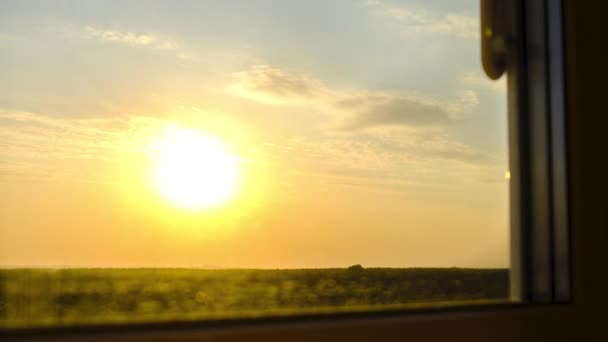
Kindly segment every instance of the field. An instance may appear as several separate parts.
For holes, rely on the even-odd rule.
[[[496,269],[363,268],[358,265],[345,269],[309,269],[275,270],[239,269],[219,270],[175,269],[0,269],[0,326],[5,328],[104,323],[177,321],[199,319],[211,319],[340,311],[373,310],[411,305],[416,303],[477,300],[499,300],[508,298],[508,270]]]

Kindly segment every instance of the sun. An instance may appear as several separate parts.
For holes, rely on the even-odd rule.
[[[230,153],[221,141],[198,130],[181,128],[172,128],[167,130],[159,140],[152,144],[152,150],[154,162],[152,176],[155,186],[162,196],[176,206],[186,209],[205,209],[215,207],[228,201],[234,197],[238,187],[239,173],[238,158]]]

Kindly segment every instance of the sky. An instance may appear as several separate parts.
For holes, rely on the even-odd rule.
[[[479,53],[478,1],[253,0],[249,1],[25,1],[0,1],[0,267],[121,267],[302,268],[345,267],[355,264],[371,267],[509,267],[506,99],[505,80],[491,81],[482,74]],[[239,162],[239,184],[230,200],[214,208],[187,210],[170,202],[149,182],[154,163],[149,151],[170,127],[192,130],[216,139]]]

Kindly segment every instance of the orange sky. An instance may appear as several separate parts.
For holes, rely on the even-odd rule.
[[[345,1],[332,3],[287,1],[281,4],[238,2],[214,6],[199,2],[172,8],[153,1],[120,7],[102,2],[80,6],[61,2],[34,7],[14,1],[0,4],[0,168],[0,266],[155,267],[242,267],[277,268],[367,266],[414,267],[508,267],[508,190],[506,154],[506,90],[503,82],[485,80],[479,67],[475,1],[450,2],[449,6],[413,1]],[[215,138],[238,163],[240,181],[229,200],[207,209],[186,208],[167,198],[153,181],[155,160],[150,151],[171,126]],[[229,24],[238,21],[249,30],[241,30]],[[267,13],[274,13],[278,19],[268,22]],[[316,9],[324,4],[326,10],[321,16]]]

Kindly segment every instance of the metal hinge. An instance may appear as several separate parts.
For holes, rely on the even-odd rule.
[[[513,33],[512,16],[513,11],[512,7],[517,2],[510,0],[480,0],[481,38],[481,56],[483,68],[488,77],[493,80],[500,78],[507,68],[507,51]]]

